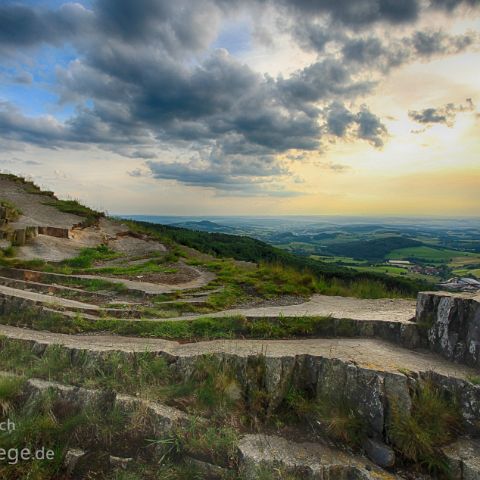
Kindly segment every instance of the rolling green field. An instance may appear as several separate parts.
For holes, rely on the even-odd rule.
[[[471,253],[448,249],[439,248],[435,248],[427,246],[419,246],[415,247],[404,248],[393,250],[387,255],[387,259],[398,260],[420,260],[420,261],[436,263],[449,262],[453,261],[455,258],[464,257],[468,259],[477,259],[480,263],[480,254]]]

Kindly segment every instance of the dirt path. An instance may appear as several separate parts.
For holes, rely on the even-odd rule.
[[[209,272],[205,272],[198,269],[193,269],[198,273],[198,277],[190,281],[173,285],[158,283],[145,282],[112,277],[93,275],[71,275],[70,278],[98,279],[114,283],[122,284],[129,290],[141,291],[147,294],[161,294],[184,290],[200,288],[205,286],[216,278],[214,274]]]
[[[460,365],[454,364],[431,352],[408,350],[383,341],[372,339],[352,339],[348,338],[334,339],[278,340],[221,340],[184,344],[169,340],[103,335],[70,335],[36,331],[22,328],[0,325],[0,334],[10,338],[15,338],[47,344],[58,344],[71,348],[105,351],[119,350],[129,352],[141,351],[160,352],[179,357],[188,357],[202,354],[227,353],[242,356],[263,354],[269,357],[292,357],[300,355],[308,355],[326,358],[333,358],[353,363],[366,368],[382,371],[397,372],[402,368],[416,372],[434,371],[440,374],[462,378],[476,374],[475,369]]]
[[[336,318],[347,318],[357,320],[367,320],[390,321],[406,322],[415,317],[416,300],[396,299],[360,299],[349,297],[314,295],[309,301],[299,304],[284,306],[275,306],[225,310],[207,315],[211,317],[217,317],[237,315],[242,315],[246,317],[269,317],[290,316],[326,316],[330,315]],[[199,318],[200,316],[184,317],[174,319]]]

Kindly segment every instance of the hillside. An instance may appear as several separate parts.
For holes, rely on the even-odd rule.
[[[31,460],[16,464],[0,464],[0,478],[62,479],[67,478],[131,479],[294,480],[316,478],[377,480],[404,478],[447,479],[457,451],[461,451],[464,472],[480,447],[462,432],[478,435],[480,396],[477,372],[480,355],[443,342],[435,334],[434,310],[441,300],[431,293],[423,297],[421,316],[416,322],[415,283],[332,265],[295,255],[253,238],[110,218],[75,201],[61,199],[20,178],[0,175],[0,422],[12,418],[18,427],[13,435],[0,431],[2,445],[53,448],[55,461],[51,463]],[[453,326],[473,321],[477,299],[467,296],[453,300],[469,303],[453,309],[467,315]],[[475,343],[476,330],[467,328],[469,334],[454,332],[449,338]],[[420,441],[412,433],[424,431]],[[454,350],[456,365],[449,355]]]

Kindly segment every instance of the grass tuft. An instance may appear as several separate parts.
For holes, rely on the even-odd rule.
[[[394,446],[403,458],[438,475],[448,475],[448,462],[439,448],[453,441],[458,435],[461,429],[461,417],[455,399],[449,398],[430,382],[425,382],[418,387],[413,397],[412,410],[410,415],[401,414],[394,405],[392,409],[392,418],[390,427],[388,432]]]

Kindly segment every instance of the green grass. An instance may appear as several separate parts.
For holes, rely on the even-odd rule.
[[[413,398],[411,415],[400,414],[394,404],[392,411],[392,419],[388,434],[398,452],[402,457],[416,465],[438,475],[448,476],[448,464],[440,448],[456,439],[461,429],[461,416],[455,399],[448,397],[430,382],[424,382],[418,386]]]
[[[0,323],[60,333],[76,334],[82,333],[108,332],[113,334],[145,337],[162,338],[174,340],[191,341],[218,339],[248,338],[265,339],[332,337],[342,336],[347,337],[353,337],[359,335],[355,321],[348,319],[335,319],[331,317],[288,317],[253,319],[248,319],[240,315],[223,317],[204,317],[193,320],[164,320],[160,321],[142,320],[100,319],[91,320],[80,317],[70,318],[53,313],[39,315],[37,310],[24,309],[20,311],[6,311],[0,317]]]
[[[169,393],[164,391],[166,385],[173,381],[166,360],[162,357],[148,353],[138,354],[132,357],[118,352],[113,352],[101,360],[92,358],[85,353],[80,352],[76,358],[72,358],[68,351],[60,346],[49,346],[40,358],[29,348],[17,341],[1,338],[0,343],[0,368],[30,378],[38,378],[91,388],[114,390],[134,395],[141,392],[143,397],[160,399]],[[8,400],[12,394],[3,394],[0,388],[0,398]]]
[[[108,248],[108,246],[103,244],[93,248],[86,248],[82,249],[77,257],[63,261],[60,265],[63,266],[69,267],[74,270],[77,269],[87,269],[93,266],[97,261],[107,260],[119,257],[119,254]],[[59,268],[66,273],[72,273],[67,269]]]
[[[290,389],[285,398],[284,403],[287,409],[287,414],[293,415],[299,420],[316,426],[317,429],[320,424],[320,429],[328,434],[332,439],[351,446],[357,447],[361,446],[366,437],[366,424],[362,416],[355,408],[351,401],[341,394],[335,394],[325,395],[319,398],[314,398],[307,392],[296,389]]]
[[[66,451],[70,448],[79,446],[89,453],[88,464],[84,465],[89,471],[85,478],[107,478],[105,459],[113,452],[125,456],[137,457],[134,465],[140,469],[145,458],[141,454],[149,448],[147,435],[151,436],[155,432],[149,422],[148,414],[140,404],[131,409],[121,409],[115,404],[112,409],[107,396],[104,401],[93,402],[85,404],[66,401],[53,388],[31,395],[29,389],[25,388],[20,392],[16,389],[18,400],[8,414],[8,418],[15,423],[15,429],[9,432],[0,431],[0,445],[7,450],[28,448],[32,451],[41,448],[54,450],[54,459],[45,461],[38,460],[20,461],[16,464],[0,463],[0,478],[7,480],[27,479],[36,480],[50,480],[54,478],[64,478],[63,464]],[[0,392],[11,390],[12,379],[8,378],[0,378]],[[175,458],[165,458],[165,464],[172,465]],[[6,416],[0,415],[0,421],[5,420]],[[187,467],[178,471],[187,472]],[[196,441],[201,442],[200,433]],[[78,478],[84,478],[83,474],[78,474]],[[160,466],[156,465],[157,473]]]
[[[28,193],[41,195],[55,199],[54,193],[50,191],[44,191],[33,182],[22,177],[12,174],[7,174],[1,173],[0,177],[6,179],[10,181],[18,184],[22,186],[24,190]]]
[[[0,415],[6,418],[12,410],[14,406],[15,402],[20,394],[22,389],[24,385],[24,381],[20,378],[12,377],[13,378],[5,377],[0,379]]]
[[[419,247],[404,248],[391,251],[387,256],[388,259],[402,260],[415,259],[427,262],[438,263],[447,262],[456,257],[461,257],[478,256],[478,254],[469,254],[468,252],[439,248],[435,248],[427,246],[417,246]]]
[[[217,308],[226,308],[253,294],[262,297],[269,298],[285,295],[291,295],[307,297],[315,293],[366,298],[405,298],[405,293],[387,287],[383,282],[366,278],[360,278],[350,281],[346,281],[336,278],[329,278],[315,275],[307,269],[303,271],[280,264],[261,263],[256,269],[248,268],[243,268],[232,261],[219,259],[204,265],[218,276],[215,284],[227,286],[223,292],[212,295],[209,301],[210,305]],[[201,262],[189,260],[191,264],[201,264]]]
[[[468,381],[475,385],[480,385],[480,375],[468,375],[467,378]]]
[[[7,209],[8,216],[9,220],[15,220],[22,215],[22,210],[13,203],[8,200],[4,199],[0,199],[0,207],[3,207]]]
[[[225,467],[235,468],[237,465],[237,447],[239,439],[239,434],[234,428],[227,426],[206,426],[197,421],[193,420],[188,428],[179,432],[176,441],[178,442],[181,453],[195,457],[211,463]]]
[[[0,342],[0,369],[29,378],[38,378],[57,381],[61,383],[109,391],[115,391],[171,404],[195,414],[199,413],[211,419],[226,418],[233,412],[242,410],[244,400],[236,383],[234,372],[229,366],[210,356],[199,357],[190,376],[185,377],[177,375],[170,369],[166,359],[162,356],[147,352],[130,355],[120,352],[112,352],[100,358],[94,357],[86,352],[80,352],[74,357],[63,347],[56,345],[49,346],[41,356],[36,355],[28,346],[18,341],[2,338]],[[15,379],[9,379],[0,384],[0,405],[9,406],[18,393],[20,383]]]
[[[81,204],[78,200],[60,200],[55,198],[53,199],[42,203],[46,205],[52,206],[64,213],[74,214],[86,218],[82,223],[83,226],[89,226],[95,224],[100,218],[105,216],[104,212],[99,212]]]
[[[16,256],[16,248],[13,246],[9,246],[3,249],[0,249],[0,258],[4,257],[8,259],[12,258]]]
[[[0,444],[4,450],[29,448],[31,452],[41,448],[54,450],[54,459],[19,461],[15,464],[10,464],[6,461],[0,464],[0,478],[7,480],[12,480],[22,478],[28,479],[43,480],[54,478],[60,471],[64,453],[76,429],[86,422],[84,415],[76,413],[62,418],[55,409],[56,405],[47,391],[45,394],[28,400],[26,404],[20,405],[18,401],[8,410],[8,417],[15,425],[15,429],[11,431],[0,431]],[[0,391],[12,391],[12,384],[22,380],[5,378],[0,378]],[[16,386],[13,390],[19,395],[19,390]],[[1,421],[6,419],[5,415],[0,416]],[[11,463],[15,460],[12,456]]]
[[[352,258],[354,257],[336,256],[313,255],[311,255],[310,258],[323,262],[330,263],[338,264],[353,265],[359,265],[368,263],[364,260],[359,260]]]
[[[143,263],[134,265],[105,267],[87,270],[88,272],[98,274],[120,276],[133,276],[142,274],[159,273],[175,273],[179,270],[169,265],[165,265],[163,259],[153,259]]]

